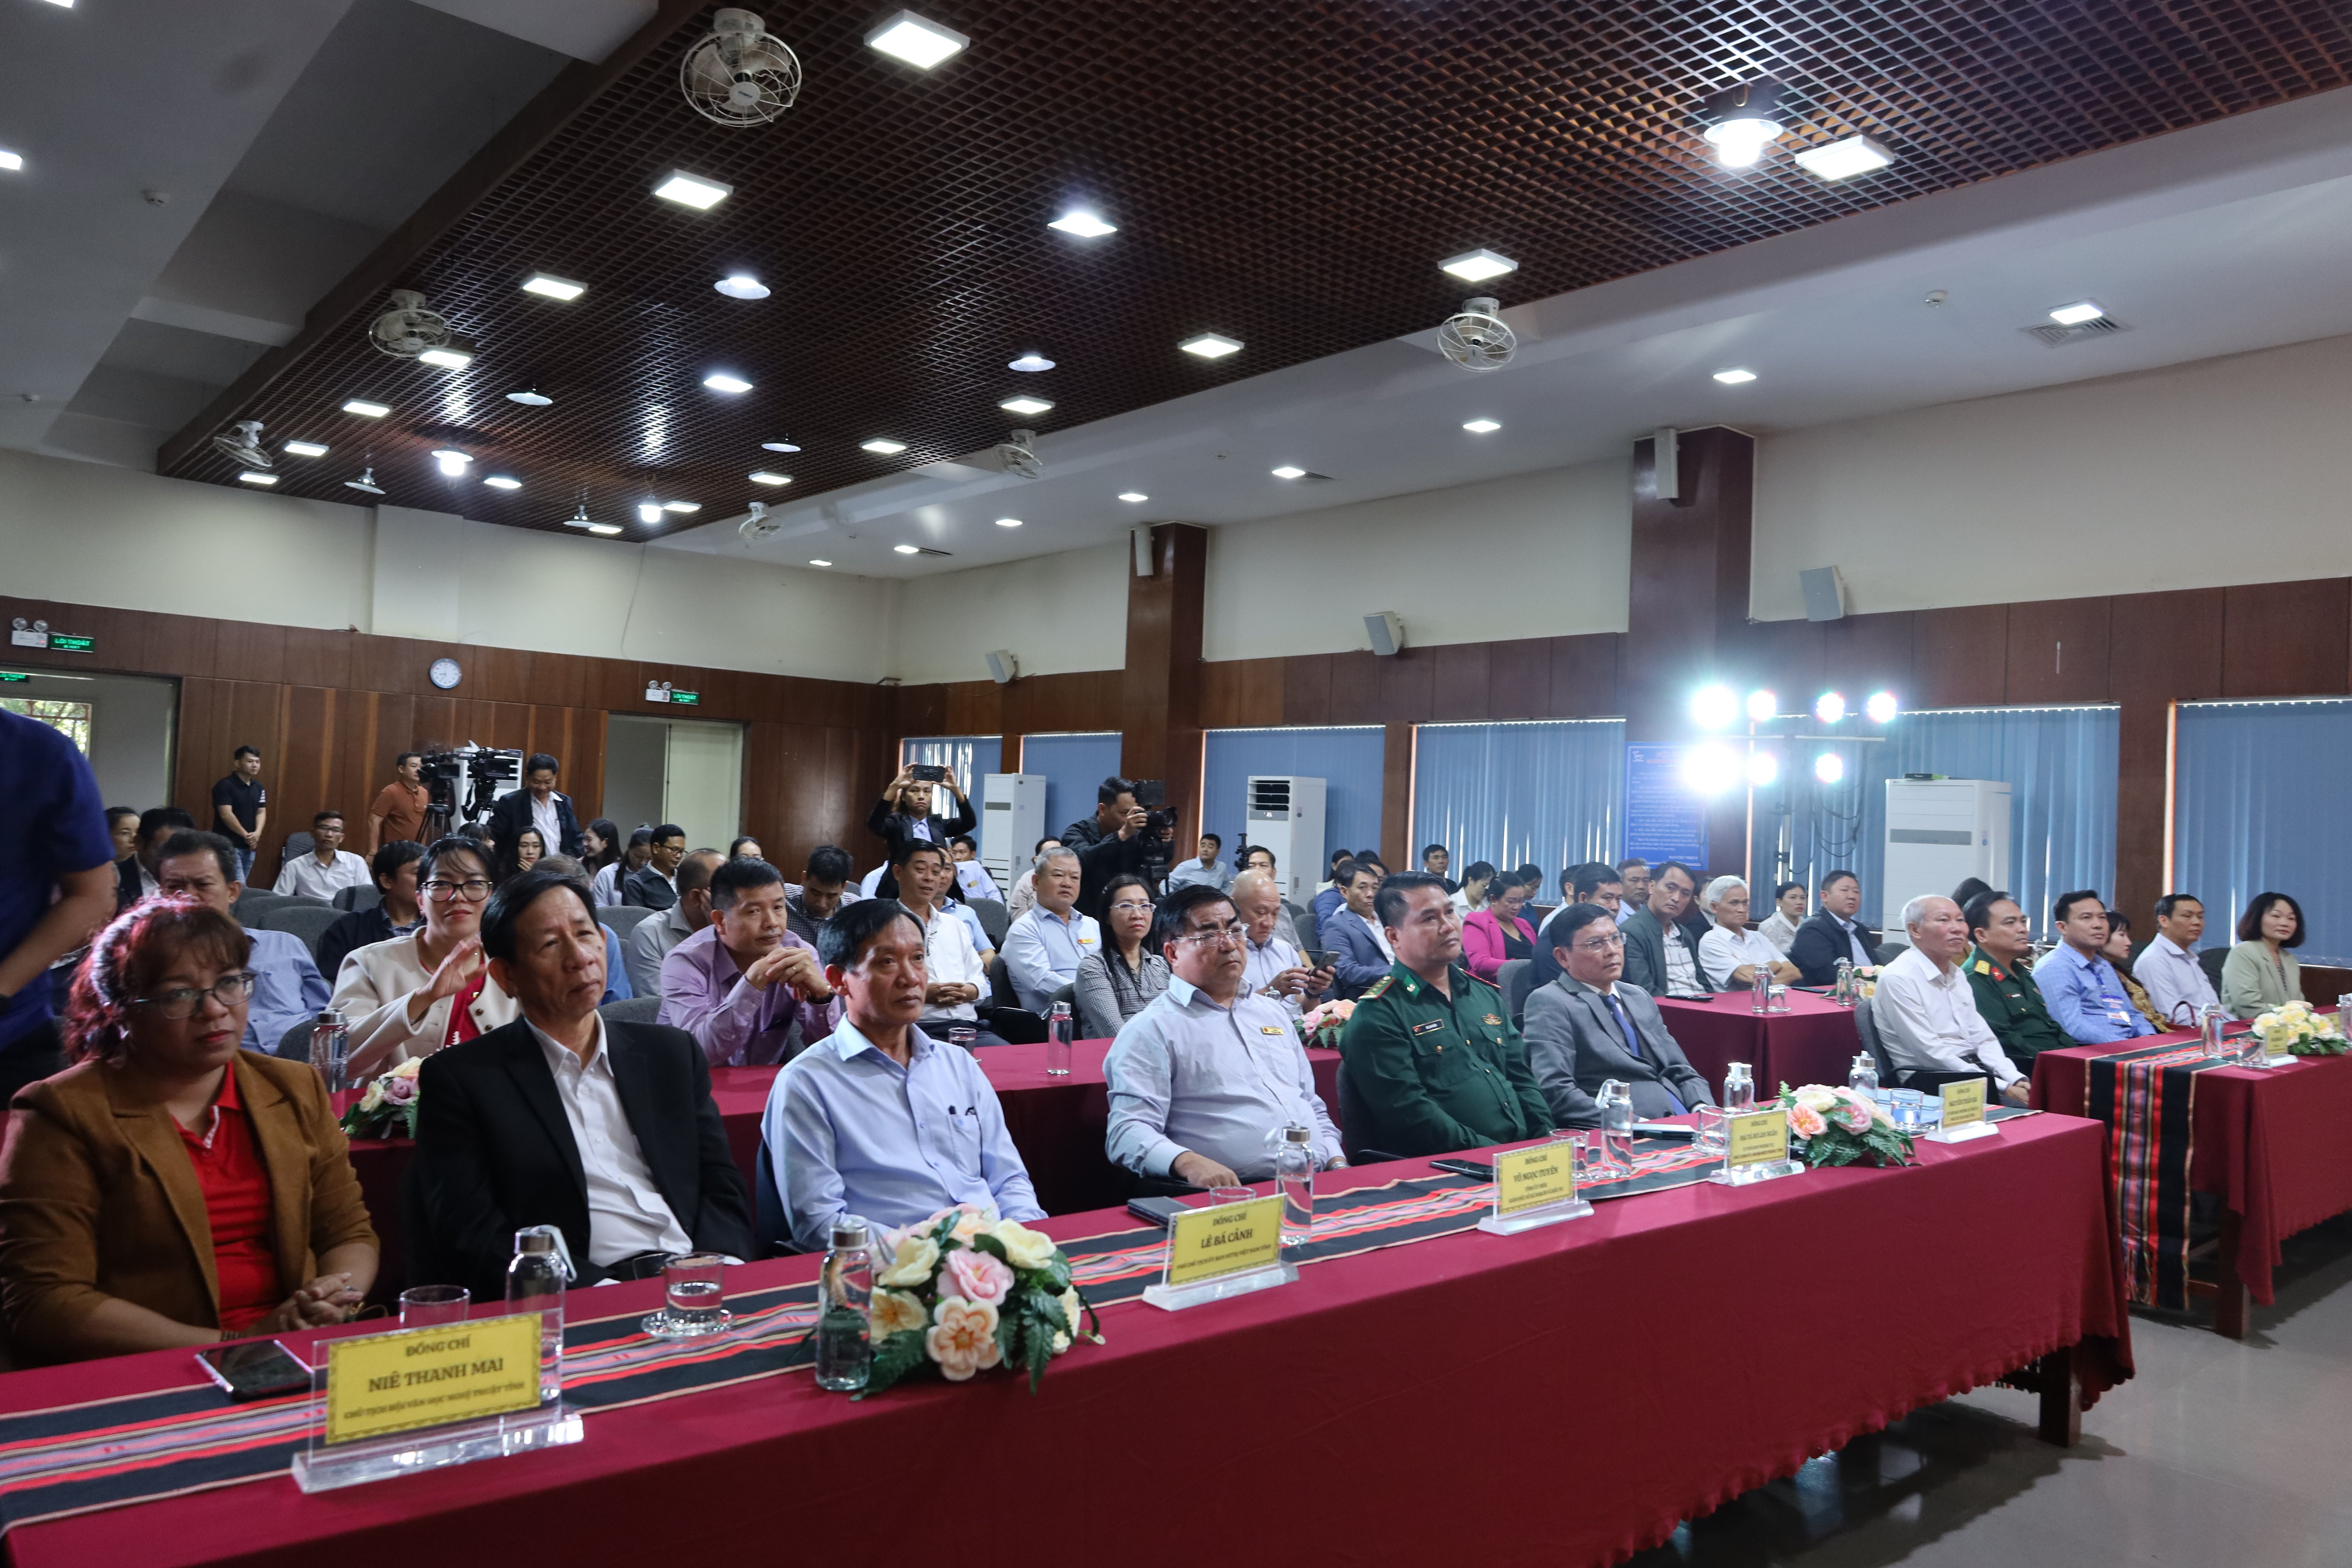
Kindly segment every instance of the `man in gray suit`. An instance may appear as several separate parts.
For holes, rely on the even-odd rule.
[[[1577,904],[1550,921],[1548,932],[1563,973],[1528,995],[1523,1037],[1532,1069],[1559,1126],[1596,1127],[1601,1121],[1594,1097],[1606,1079],[1628,1083],[1637,1118],[1655,1119],[1715,1103],[1706,1080],[1693,1068],[1665,1026],[1661,1011],[1646,991],[1622,980],[1628,944],[1610,911],[1598,904]]]
[[[1678,861],[1664,861],[1654,870],[1645,907],[1621,926],[1626,940],[1622,968],[1626,978],[1647,994],[1673,996],[1705,996],[1717,988],[1700,960],[1697,938],[1680,923],[1690,909],[1696,886],[1694,872]]]

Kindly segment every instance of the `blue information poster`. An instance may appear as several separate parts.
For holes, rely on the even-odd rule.
[[[1708,864],[1706,803],[1684,780],[1684,767],[1691,747],[1683,744],[1630,743],[1625,747],[1624,856],[1643,858],[1653,865],[1673,858],[1699,868]]]

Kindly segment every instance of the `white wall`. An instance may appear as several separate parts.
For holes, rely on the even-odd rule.
[[[1630,457],[1214,529],[1207,566],[1204,658],[1217,660],[1333,652],[1369,647],[1361,617],[1387,608],[1403,619],[1409,647],[1625,630],[1629,586],[1631,509]]]
[[[2352,547],[2342,466],[2352,404],[2352,338],[2340,337],[2043,390],[1964,402],[1767,437],[1759,444],[1750,614],[1767,621],[1803,615],[1797,574],[1807,567],[1839,565],[1856,614],[2352,574]]]
[[[1012,650],[1023,676],[1118,668],[1124,667],[1129,547],[1124,542],[907,581],[901,584],[894,672],[908,684],[986,679],[986,653],[998,647]]]
[[[90,703],[93,720],[89,759],[104,804],[142,810],[170,800],[178,687],[169,679],[105,674],[71,676],[22,669],[33,679],[0,687],[0,696]]]

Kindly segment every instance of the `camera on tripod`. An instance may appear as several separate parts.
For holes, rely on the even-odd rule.
[[[427,752],[421,756],[420,776],[429,792],[424,833],[427,842],[487,816],[502,785],[520,778],[523,753],[520,750],[483,748],[470,743],[454,750]]]

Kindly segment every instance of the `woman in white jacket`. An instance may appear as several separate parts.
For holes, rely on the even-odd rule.
[[[476,843],[450,836],[429,847],[419,867],[418,887],[425,924],[415,933],[353,950],[344,960],[337,975],[331,1002],[350,1022],[349,1077],[353,1083],[510,1022],[519,1016],[517,1005],[488,973],[478,936],[481,913],[491,890],[491,874]]]

